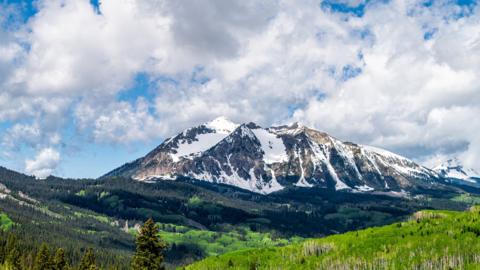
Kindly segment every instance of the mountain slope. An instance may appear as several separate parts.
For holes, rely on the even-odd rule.
[[[67,251],[70,262],[76,264],[80,261],[85,247],[94,246],[97,253],[97,261],[102,267],[122,265],[116,269],[127,269],[131,254],[134,247],[134,240],[132,236],[120,230],[118,218],[106,216],[74,204],[66,204],[60,199],[64,196],[74,196],[86,184],[94,181],[79,180],[77,181],[60,179],[51,177],[46,180],[42,180],[0,167],[0,232],[6,228],[17,236],[19,241],[26,244],[22,247],[22,253],[26,254],[32,252],[44,242],[53,247],[62,247]],[[0,239],[6,239],[5,235],[0,235]]]
[[[457,183],[471,185],[476,186],[480,186],[480,174],[474,170],[470,168],[465,168],[459,159],[455,158],[448,160],[432,169],[437,172],[441,176],[449,180]]]
[[[355,229],[392,223],[420,209],[429,208],[465,209],[467,202],[450,200],[459,194],[448,190],[436,190],[432,197],[415,199],[364,193],[343,192],[338,193],[322,188],[290,188],[265,196],[232,186],[185,179],[147,183],[120,177],[114,177],[97,180],[73,180],[50,177],[42,181],[0,167],[0,213],[5,213],[17,225],[13,229],[33,243],[40,245],[43,240],[51,245],[79,251],[88,246],[93,246],[98,252],[98,262],[109,263],[112,256],[119,256],[120,269],[128,268],[128,260],[133,251],[134,238],[125,232],[134,230],[136,226],[151,217],[161,225],[163,235],[170,245],[165,258],[168,263],[175,265],[190,263],[206,256],[245,247],[263,247],[286,243],[293,237],[317,237]],[[78,252],[74,257],[80,259],[82,254]]]
[[[419,165],[408,159],[382,149],[341,141],[325,133],[297,124],[264,128],[252,123],[237,125],[224,118],[218,118],[210,122],[188,129],[164,142],[146,156],[107,173],[104,177],[118,176],[131,177],[140,181],[149,181],[184,177],[211,182],[231,185],[259,193],[268,194],[291,186],[306,187],[320,187],[335,190],[350,190],[356,192],[374,191],[403,193],[405,191],[414,191],[420,187],[430,187],[437,184],[439,177],[437,173]]]
[[[253,249],[229,253],[219,256],[209,258],[184,268],[189,270],[224,269],[478,269],[480,265],[480,242],[478,238],[480,234],[480,227],[477,221],[480,209],[474,206],[469,212],[434,211],[422,211],[417,213],[408,221],[380,227],[331,236],[325,238],[306,241],[302,243],[278,248]]]
[[[171,178],[173,172],[172,165],[182,160],[190,160],[212,147],[231,133],[237,126],[237,125],[222,117],[220,117],[208,123],[202,124],[198,126],[187,129],[177,135],[166,140],[146,156],[124,165],[108,173],[104,177],[118,176],[131,177],[144,181],[160,177],[165,178]]]

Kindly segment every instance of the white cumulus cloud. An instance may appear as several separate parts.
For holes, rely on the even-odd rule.
[[[435,1],[429,6],[414,0],[371,1],[347,0],[338,2],[351,7],[366,8],[363,17],[322,8],[322,1],[243,1],[103,0],[98,13],[88,1],[61,0],[47,1],[39,0],[37,13],[25,23],[12,27],[0,29],[0,121],[8,123],[2,145],[12,149],[21,144],[35,150],[49,148],[63,150],[58,146],[69,141],[64,138],[66,130],[96,143],[127,144],[140,141],[159,140],[189,126],[223,115],[238,121],[255,121],[262,125],[300,121],[346,140],[388,148],[414,159],[431,163],[434,159],[458,156],[470,166],[480,169],[480,142],[478,138],[480,101],[480,7],[460,6],[451,1]],[[148,77],[148,90],[131,90],[139,73]],[[0,11],[0,25],[4,25],[6,14],[13,13],[16,5],[12,4]]]
[[[25,171],[30,174],[35,176],[40,179],[44,179],[52,174],[55,170],[59,164],[60,160],[60,153],[56,150],[52,148],[45,148],[38,153],[34,159],[27,159],[25,162]]]

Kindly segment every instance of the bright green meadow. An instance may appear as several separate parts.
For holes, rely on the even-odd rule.
[[[476,206],[465,212],[447,211],[420,211],[413,215],[408,221],[380,227],[375,227],[331,236],[319,239],[314,239],[282,247],[251,249],[233,252],[218,256],[209,257],[184,268],[189,270],[252,269],[480,269],[480,207]]]

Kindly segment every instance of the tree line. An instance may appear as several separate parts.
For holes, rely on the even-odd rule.
[[[124,269],[124,267],[113,264],[109,264],[102,267],[97,263],[94,249],[90,247],[85,250],[80,262],[76,265],[69,263],[67,252],[64,248],[52,248],[46,243],[42,243],[35,254],[30,252],[26,252],[20,239],[15,233],[11,232],[3,235],[0,241],[0,270],[77,270]],[[167,247],[166,243],[159,237],[159,226],[150,218],[143,224],[135,240],[136,249],[130,265],[130,269],[135,270],[159,270],[163,269],[164,253]]]

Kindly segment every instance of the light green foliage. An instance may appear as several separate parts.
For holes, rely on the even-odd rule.
[[[213,256],[223,254],[227,252],[235,251],[244,249],[265,247],[282,246],[293,243],[299,242],[303,239],[299,237],[294,237],[290,239],[278,238],[274,238],[270,233],[254,232],[246,227],[233,227],[228,232],[224,232],[201,230],[192,229],[184,226],[179,226],[171,224],[160,224],[160,235],[169,245],[176,244],[193,244],[198,246],[205,252],[207,256]]]
[[[320,239],[314,239],[284,247],[253,249],[228,253],[221,256],[210,257],[185,268],[189,270],[213,269],[480,269],[480,207],[473,207],[467,212],[439,211],[421,211],[415,214],[409,221],[331,236]]]
[[[110,193],[106,191],[102,191],[99,196],[100,200],[101,199],[110,195]]]
[[[466,203],[471,205],[475,205],[480,204],[480,196],[477,196],[470,194],[465,193],[454,197],[455,198],[452,198],[453,201]]]
[[[6,231],[10,230],[10,229],[13,225],[14,224],[12,220],[5,214],[1,213],[0,216],[0,230],[2,231]]]
[[[191,207],[195,207],[201,205],[202,201],[198,196],[195,196],[191,197],[188,201],[188,205]]]
[[[85,197],[86,195],[86,190],[82,189],[83,190],[78,191],[75,195],[82,197]]]
[[[75,217],[80,218],[85,218],[87,217],[92,218],[99,221],[104,223],[109,224],[111,223],[108,217],[101,215],[88,213],[86,212],[79,212],[75,211],[74,213]]]

